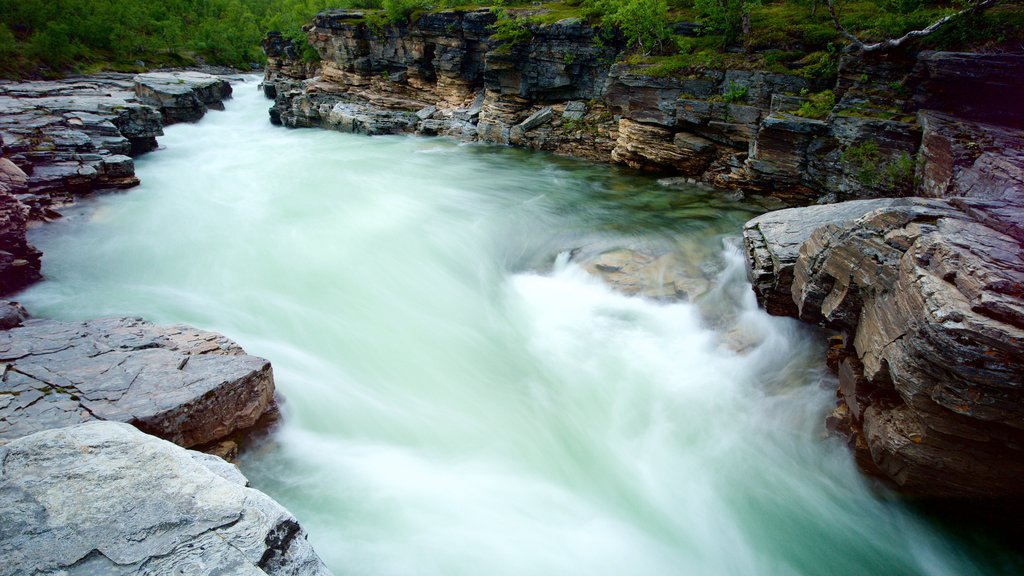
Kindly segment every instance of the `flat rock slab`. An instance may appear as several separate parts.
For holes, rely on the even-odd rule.
[[[270,362],[247,354],[232,341],[220,335],[185,326],[162,328],[136,318],[120,318],[71,323],[49,320],[27,320],[21,326],[0,333],[0,362],[4,363],[0,387],[0,438],[12,439],[50,428],[69,426],[91,420],[110,420],[132,424],[144,431],[186,447],[207,444],[254,425],[273,405],[274,386]]]
[[[247,481],[236,468],[216,457],[187,450],[115,422],[92,422],[71,427],[45,431],[11,441],[0,450],[0,576],[22,575],[151,574],[323,575],[330,574],[309,544],[301,527],[290,513],[264,493],[246,487]]]
[[[208,108],[223,109],[223,100],[230,97],[232,90],[230,83],[223,78],[199,72],[181,71],[183,72],[163,72],[140,74],[134,78],[134,92],[142,103],[159,108],[162,112],[165,125],[183,121],[187,122],[199,120],[206,112]]]

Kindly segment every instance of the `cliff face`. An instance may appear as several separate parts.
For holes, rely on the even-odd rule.
[[[495,39],[491,32],[496,17],[488,10],[427,13],[406,26],[376,25],[360,11],[321,12],[307,32],[321,59],[318,71],[299,61],[295,52],[280,36],[269,36],[264,45],[269,58],[265,90],[275,100],[271,120],[292,127],[316,127],[368,134],[416,133],[514,145],[687,176],[719,186],[772,194],[791,204],[914,194],[916,159],[921,145],[922,123],[915,114],[922,109],[948,111],[980,120],[1015,98],[1022,88],[1018,57],[935,53],[902,53],[841,58],[838,82],[825,85],[798,75],[745,70],[694,70],[682,77],[654,77],[644,67],[615,64],[624,49],[620,39],[599,37],[598,31],[575,18],[530,28],[531,40],[513,45]],[[797,116],[800,107],[825,89],[834,91],[818,107],[820,119]],[[968,110],[962,105],[967,94],[974,97]]]
[[[418,133],[521,146],[687,176],[720,187],[771,194],[796,207],[822,201],[841,203],[773,212],[748,222],[744,234],[750,277],[761,304],[772,314],[793,316],[835,331],[830,362],[839,375],[839,401],[829,427],[848,438],[864,468],[888,477],[909,493],[941,497],[1022,496],[1024,407],[1021,391],[1024,362],[1024,110],[1017,102],[1024,89],[1024,56],[895,51],[841,56],[837,81],[823,86],[798,75],[745,70],[693,70],[687,76],[655,77],[642,67],[614,64],[624,47],[575,19],[532,28],[529,42],[508,46],[490,36],[494,16],[488,11],[431,13],[403,27],[373,26],[360,12],[336,11],[320,14],[307,32],[322,61],[317,73],[296,65],[278,39],[268,39],[267,93],[276,97],[271,120],[292,127],[315,126],[363,134]]]

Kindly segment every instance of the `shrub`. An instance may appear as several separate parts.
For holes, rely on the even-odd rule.
[[[722,96],[722,101],[728,103],[739,103],[747,101],[749,94],[749,87],[738,85],[734,83],[730,83],[726,92]]]
[[[526,25],[524,21],[506,9],[501,7],[491,9],[496,16],[496,21],[491,27],[491,39],[503,43],[508,46],[529,42],[532,38],[532,32]]]
[[[821,119],[826,118],[835,106],[835,93],[831,90],[825,90],[816,94],[807,94],[805,89],[801,95],[807,98],[794,113],[795,115],[808,118]]]

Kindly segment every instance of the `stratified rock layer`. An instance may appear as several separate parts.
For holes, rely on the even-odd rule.
[[[880,471],[908,492],[922,495],[986,497],[1024,495],[1024,356],[1024,244],[957,207],[955,200],[911,198],[853,202],[772,212],[748,222],[744,232],[751,278],[759,298],[769,312],[790,315],[839,331],[847,344],[839,359],[841,405],[831,424],[850,433],[852,444],[867,454]],[[999,203],[990,197],[988,206]]]
[[[133,317],[70,323],[48,320],[26,320],[18,327],[0,332],[0,360],[5,364],[0,389],[0,438],[16,438],[49,428],[64,427],[90,420],[110,420],[132,424],[144,431],[186,447],[206,444],[253,426],[273,405],[274,386],[271,367],[267,360],[247,355],[233,342],[220,335],[184,326],[161,328]]]
[[[0,446],[0,575],[171,574],[324,575],[329,573],[307,541],[302,528],[290,513],[263,493],[246,487],[247,481],[235,467],[213,456],[186,450],[120,423],[94,422],[32,434]]]

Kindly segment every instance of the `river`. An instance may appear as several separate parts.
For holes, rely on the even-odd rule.
[[[858,472],[845,445],[824,434],[823,419],[834,404],[834,383],[824,371],[820,336],[791,320],[770,317],[757,309],[734,241],[744,221],[759,211],[703,187],[666,188],[651,177],[520,150],[410,137],[373,137],[273,127],[266,121],[268,104],[251,81],[238,85],[226,111],[167,129],[159,150],[137,159],[140,188],[97,196],[70,208],[62,221],[33,230],[32,241],[45,252],[43,281],[17,297],[36,315],[70,319],[136,314],[158,323],[184,322],[226,334],[273,364],[282,404],[283,422],[245,451],[239,464],[252,482],[295,514],[334,573],[377,575],[950,575],[998,573],[1020,559],[975,543],[967,545],[874,486]],[[620,295],[566,260],[571,250],[622,247],[673,254],[712,287],[693,302],[664,302]]]

